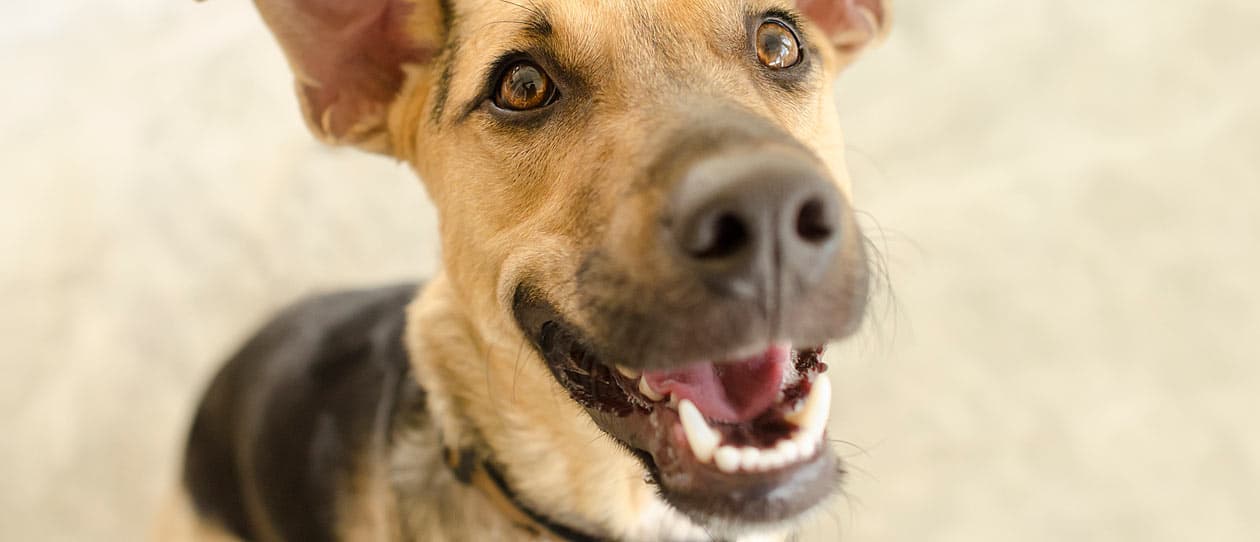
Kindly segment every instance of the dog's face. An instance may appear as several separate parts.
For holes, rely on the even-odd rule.
[[[861,235],[854,221],[831,87],[833,76],[885,27],[885,9],[879,0],[712,0],[694,1],[456,0],[410,3],[376,0],[349,7],[330,0],[259,0],[299,76],[299,93],[314,132],[328,140],[359,145],[407,160],[418,170],[439,212],[446,274],[488,356],[499,346],[526,341],[538,355],[523,368],[515,356],[507,370],[551,376],[598,426],[644,465],[665,500],[699,522],[774,523],[792,518],[813,507],[836,488],[840,469],[822,440],[830,389],[817,356],[825,343],[848,335],[860,321],[865,302],[867,270]]]

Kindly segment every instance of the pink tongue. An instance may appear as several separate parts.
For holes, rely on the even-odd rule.
[[[775,401],[781,386],[783,373],[789,357],[789,348],[785,346],[773,346],[764,352],[752,357],[736,361],[695,363],[676,370],[646,371],[642,374],[654,390],[682,399],[690,399],[705,417],[712,420],[726,422],[742,422],[750,420],[769,409]]]

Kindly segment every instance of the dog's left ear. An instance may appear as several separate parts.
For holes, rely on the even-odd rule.
[[[825,33],[840,57],[839,67],[844,66],[868,45],[882,38],[887,34],[890,22],[890,13],[888,9],[891,0],[796,0],[797,8]]]
[[[391,154],[390,139],[387,132],[387,114],[405,79],[403,65],[429,63],[439,48],[443,32],[441,4],[438,0],[255,0],[256,6],[282,47],[295,75],[297,94],[309,129],[324,142],[357,146],[371,151]]]

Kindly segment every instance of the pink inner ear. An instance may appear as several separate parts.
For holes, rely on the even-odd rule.
[[[885,20],[884,0],[797,0],[798,8],[828,35],[834,45],[841,48],[854,48],[862,46],[877,35]]]
[[[340,139],[368,115],[378,114],[392,100],[404,81],[402,65],[409,62],[421,63],[431,59],[436,50],[434,43],[420,44],[406,33],[406,22],[412,8],[410,4],[397,0],[262,0],[270,5],[272,26],[294,65],[305,102],[314,121],[334,139]]]

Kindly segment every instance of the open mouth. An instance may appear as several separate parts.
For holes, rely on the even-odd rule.
[[[617,366],[616,382],[624,394],[650,414],[661,408],[671,410],[663,421],[676,422],[662,428],[674,433],[671,443],[690,452],[690,459],[725,473],[769,471],[788,467],[811,458],[820,444],[827,419],[830,400],[830,385],[828,379],[819,376],[827,367],[818,359],[822,349],[793,350],[788,345],[772,345],[764,351],[745,358],[718,362],[696,362],[674,370],[639,371]]]
[[[678,509],[700,521],[717,520],[754,524],[784,521],[809,510],[837,487],[840,475],[834,455],[823,444],[831,397],[830,383],[821,360],[822,347],[795,348],[788,344],[770,344],[727,359],[694,362],[666,369],[639,370],[624,363],[601,360],[576,328],[565,323],[552,309],[533,304],[523,305],[518,295],[517,321],[534,342],[555,378],[604,431],[641,458],[664,498]]]

